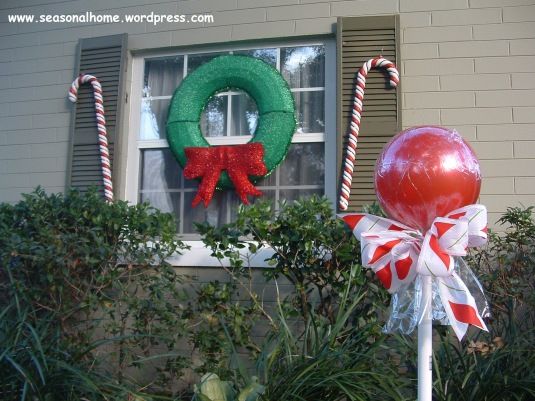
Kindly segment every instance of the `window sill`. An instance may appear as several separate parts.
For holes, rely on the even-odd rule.
[[[184,241],[185,244],[190,246],[190,250],[184,250],[183,254],[174,256],[168,259],[168,262],[172,265],[178,267],[222,267],[220,266],[230,267],[230,263],[227,258],[220,260],[211,255],[212,251],[204,245],[202,241],[192,241]],[[269,248],[263,248],[252,254],[247,249],[243,249],[242,257],[245,262],[245,266],[260,268],[270,267],[265,260],[269,258],[273,255],[274,251]]]

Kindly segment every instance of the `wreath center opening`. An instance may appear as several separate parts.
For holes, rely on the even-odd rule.
[[[231,89],[220,91],[211,96],[206,105],[201,115],[200,124],[200,128],[204,137],[208,138],[232,136],[246,136],[253,135],[258,125],[259,116],[258,109],[255,100],[244,91],[237,89]]]

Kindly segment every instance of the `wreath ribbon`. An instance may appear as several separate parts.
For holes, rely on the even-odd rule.
[[[248,176],[264,176],[268,172],[263,160],[264,148],[261,143],[248,143],[239,145],[204,147],[191,147],[185,148],[187,163],[184,169],[184,176],[188,179],[201,178],[198,191],[192,203],[195,208],[202,200],[206,208],[210,202],[222,172],[226,171],[235,188],[236,192],[244,204],[250,204],[246,195],[259,196],[263,194],[249,180]]]
[[[363,266],[371,268],[388,291],[393,294],[403,291],[419,275],[432,276],[436,284],[436,288],[449,322],[460,340],[465,334],[470,324],[488,332],[486,326],[479,312],[474,298],[466,285],[454,269],[456,257],[467,256],[467,248],[481,246],[487,242],[487,215],[484,205],[473,204],[453,211],[444,217],[437,217],[424,235],[418,230],[392,220],[368,214],[349,214],[342,217],[361,243],[362,262]],[[424,311],[420,311],[420,319]]]

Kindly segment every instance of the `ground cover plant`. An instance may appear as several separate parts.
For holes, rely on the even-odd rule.
[[[535,400],[535,355],[532,351],[535,347],[535,227],[533,220],[533,207],[525,208],[514,207],[507,210],[498,222],[504,230],[500,232],[490,232],[489,243],[484,249],[472,254],[469,260],[470,264],[486,291],[492,315],[488,323],[489,333],[473,331],[460,345],[447,336],[440,329],[440,345],[435,351],[435,396],[437,400],[487,401],[516,400]]]
[[[175,238],[175,223],[171,216],[160,212],[145,204],[130,206],[125,202],[106,203],[95,190],[83,195],[75,191],[49,195],[39,189],[14,205],[0,204],[0,389],[3,399],[42,400],[123,399],[141,388],[131,383],[137,368],[141,369],[146,359],[152,357],[156,347],[171,351],[184,329],[180,305],[182,297],[177,288],[181,277],[164,260],[185,246]],[[183,366],[183,358],[178,356],[168,364],[176,375]]]
[[[272,268],[264,273],[269,280],[283,276],[295,285],[296,291],[286,302],[286,313],[279,314],[279,320],[298,315],[303,325],[301,331],[292,331],[291,338],[305,342],[301,351],[283,353],[281,375],[287,381],[275,388],[288,399],[314,399],[321,392],[304,395],[283,393],[285,389],[292,388],[292,367],[286,363],[296,355],[306,355],[306,343],[310,341],[309,330],[318,317],[322,317],[323,328],[331,331],[339,324],[336,312],[341,305],[340,288],[350,281],[345,275],[354,266],[360,270],[351,283],[352,298],[360,301],[346,321],[350,332],[365,333],[365,340],[351,344],[352,350],[360,350],[380,344],[371,355],[373,362],[369,364],[368,371],[396,378],[389,385],[399,390],[398,394],[381,394],[380,399],[416,399],[416,336],[386,336],[380,331],[381,321],[385,314],[388,297],[382,289],[376,286],[377,281],[358,265],[358,245],[333,216],[326,200],[312,199],[283,207],[279,214],[273,213],[269,204],[259,204],[241,211],[236,223],[220,228],[205,226],[199,227],[206,244],[211,246],[216,256],[229,258],[231,266],[229,273],[238,280],[244,269],[245,259],[239,256],[248,246],[251,252],[267,245],[275,250],[270,262]],[[535,362],[533,352],[528,351],[535,349],[535,300],[534,291],[535,227],[531,208],[509,208],[499,222],[503,230],[489,232],[489,243],[482,249],[474,250],[466,260],[485,288],[493,316],[488,320],[489,334],[473,329],[460,344],[445,326],[434,325],[435,344],[434,363],[434,400],[530,400],[535,398]],[[317,375],[298,375],[300,389],[312,389],[320,380]],[[361,389],[345,395],[347,399],[372,399]],[[269,398],[269,387],[276,379],[266,376],[261,383],[267,387],[263,400]],[[285,344],[285,337],[277,339],[276,335],[290,326],[282,324],[273,333],[277,344]],[[380,209],[373,205],[369,208],[373,214],[381,214]],[[305,370],[314,364],[314,357],[307,359]],[[325,380],[334,371],[332,367],[323,372]],[[371,379],[366,386],[378,388]],[[336,395],[329,393],[327,399],[336,399]],[[337,352],[336,348],[329,348],[334,356]]]
[[[107,205],[96,192],[46,195],[40,188],[15,205],[0,204],[0,398],[8,400],[228,400],[415,400],[416,356],[415,337],[388,335],[381,331],[390,298],[370,272],[359,265],[359,243],[334,214],[328,201],[317,197],[281,205],[277,211],[270,203],[259,202],[249,207],[241,207],[234,222],[218,228],[203,223],[197,227],[203,241],[221,261],[228,280],[194,284],[186,294],[183,281],[191,280],[166,262],[166,258],[187,248],[175,235],[176,223],[171,216],[144,204],[132,206],[120,201]],[[534,291],[535,228],[531,209],[511,208],[502,216],[503,231],[490,233],[489,244],[466,259],[486,290],[493,314],[488,323],[490,333],[472,331],[462,343],[451,337],[447,328],[435,325],[434,394],[435,400],[530,400],[535,398],[535,345],[535,300]],[[251,255],[262,249],[272,249],[265,269],[251,268]],[[274,288],[275,296],[268,300],[255,289],[259,279]],[[196,386],[176,386],[183,377],[196,378]],[[277,291],[284,281],[287,292]],[[182,351],[185,343],[191,351]]]

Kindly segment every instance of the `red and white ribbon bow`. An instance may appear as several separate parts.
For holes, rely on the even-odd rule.
[[[362,265],[371,268],[385,287],[391,293],[402,291],[413,281],[418,274],[432,276],[436,282],[439,295],[450,324],[459,338],[462,339],[470,324],[487,331],[486,326],[477,308],[475,300],[465,284],[454,269],[454,257],[466,256],[467,248],[481,246],[487,241],[487,214],[484,205],[474,204],[455,210],[444,217],[437,217],[425,235],[415,229],[392,220],[368,214],[346,214],[342,218],[361,242]]]

